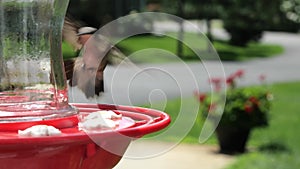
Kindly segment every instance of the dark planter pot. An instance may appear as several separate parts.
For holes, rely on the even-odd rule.
[[[220,153],[230,154],[243,153],[245,152],[246,148],[246,144],[249,137],[250,131],[250,129],[248,128],[241,128],[229,126],[218,126],[216,130],[217,137],[219,142],[220,149]]]

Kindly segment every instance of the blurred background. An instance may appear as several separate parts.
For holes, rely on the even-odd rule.
[[[179,130],[185,125],[174,126],[178,116],[182,114],[186,117],[192,116],[195,120],[187,134],[180,142],[180,146],[160,156],[150,159],[137,160],[123,159],[116,168],[197,168],[216,169],[220,168],[235,169],[267,169],[271,168],[282,169],[298,169],[300,165],[300,138],[298,133],[300,120],[299,103],[300,98],[298,93],[300,84],[299,68],[300,20],[300,1],[295,0],[155,0],[70,0],[68,11],[68,16],[83,25],[99,28],[116,19],[125,16],[129,21],[111,31],[121,36],[129,30],[142,30],[146,32],[157,32],[127,38],[115,45],[143,70],[149,65],[175,73],[175,80],[185,82],[187,75],[183,73],[186,67],[175,59],[169,56],[174,55],[186,63],[193,73],[197,80],[199,92],[209,92],[210,88],[205,70],[199,58],[190,47],[181,42],[187,41],[202,54],[204,59],[211,61],[207,66],[215,69],[215,60],[221,59],[226,74],[228,75],[242,68],[245,72],[245,77],[241,79],[242,86],[263,85],[259,82],[263,79],[274,96],[267,127],[256,129],[251,132],[247,146],[247,152],[242,154],[225,155],[218,153],[218,141],[215,135],[211,137],[203,144],[199,144],[199,135],[205,119],[200,112],[196,117],[191,112],[199,110],[199,100],[194,95],[195,88],[186,83],[180,86],[184,94],[178,92],[178,86],[173,87],[174,83],[173,79],[165,75],[158,76],[155,80],[149,81],[144,78],[135,77],[134,85],[127,87],[127,81],[133,73],[124,68],[118,68],[117,73],[122,74],[111,80],[116,70],[109,65],[105,72],[105,85],[113,88],[106,88],[106,93],[115,94],[115,100],[110,98],[106,99],[104,94],[100,103],[109,103],[126,104],[156,108],[169,113],[173,120],[170,126]],[[171,14],[186,19],[180,23],[166,18],[148,18],[141,21],[131,14],[136,14],[142,12],[161,12]],[[176,131],[158,143],[142,143],[140,147],[150,147],[154,150],[157,144],[168,146],[179,139]],[[159,89],[163,89],[163,99],[169,98],[162,104],[160,98],[149,101],[149,95],[157,92],[157,82],[162,84]],[[76,56],[65,45],[64,52],[64,58]],[[155,49],[161,49],[166,52],[151,50],[142,50],[150,48]],[[198,30],[192,29],[187,22],[192,23]],[[187,105],[188,109],[182,110],[182,105]],[[145,51],[140,54],[133,55],[139,51]],[[129,93],[124,92],[130,89]]]
[[[213,42],[217,43],[214,47],[218,50],[221,60],[241,60],[243,56],[233,50],[228,50],[227,44],[239,47],[246,47],[249,42],[259,42],[263,37],[264,31],[269,31],[297,33],[300,27],[299,10],[299,2],[296,0],[275,0],[271,2],[264,0],[228,0],[224,1],[218,0],[176,0],[172,1],[168,0],[138,0],[134,1],[128,0],[71,0],[67,12],[69,17],[77,21],[83,26],[91,26],[96,28],[100,28],[104,25],[118,18],[131,14],[142,12],[161,12],[175,15],[192,22]],[[160,29],[164,33],[167,31],[177,33],[179,39],[186,38],[190,35],[184,33],[190,31],[185,29],[183,23],[170,24],[170,20],[163,18],[147,18],[147,20],[140,21],[132,16],[130,21],[123,24],[121,28],[115,28],[116,33],[121,33],[129,29],[144,30],[150,32],[154,29]],[[188,59],[192,59],[188,50],[185,49],[180,42],[171,49],[167,46],[160,47],[172,52],[179,56]],[[122,48],[127,55],[137,50],[132,47],[136,45],[133,41],[131,46],[128,41],[125,43],[117,45]],[[225,36],[214,37],[214,30],[221,30],[225,32],[221,35],[226,35],[226,41],[229,40],[225,44],[219,41]],[[278,49],[273,48],[269,51],[276,53]],[[262,54],[258,53],[257,57],[261,56],[264,57],[264,52],[261,51]],[[143,37],[139,42],[145,40]]]

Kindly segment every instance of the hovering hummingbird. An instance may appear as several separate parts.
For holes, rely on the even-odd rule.
[[[64,24],[63,31],[63,39],[74,47],[74,49],[80,51],[79,56],[71,59],[64,60],[64,65],[66,76],[70,86],[77,86],[84,93],[87,98],[90,98],[96,96],[100,96],[101,92],[104,92],[104,81],[103,72],[106,67],[109,63],[115,64],[116,63],[121,63],[126,57],[121,51],[111,44],[102,36],[97,34],[97,29],[92,27],[80,27],[79,24],[73,21],[66,17]]]

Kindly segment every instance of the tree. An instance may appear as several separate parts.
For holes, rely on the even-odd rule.
[[[299,29],[299,25],[294,24],[282,17],[283,14],[280,8],[281,3],[285,1],[293,1],[292,5],[286,5],[290,7],[293,6],[294,11],[295,10],[300,8],[299,4],[299,0],[275,0],[271,1],[265,0],[218,0],[222,7],[221,17],[224,23],[224,27],[228,32],[231,36],[230,43],[234,45],[243,46],[247,45],[249,41],[253,40],[257,41],[261,38],[264,30],[285,31],[294,32]],[[298,2],[298,7],[294,5]],[[294,14],[288,14],[294,16]]]
[[[207,37],[211,40],[209,41],[213,41],[212,35],[211,32],[211,20],[217,18],[218,18],[219,14],[218,15],[219,9],[219,5],[218,5],[216,0],[179,0],[175,1],[178,3],[171,2],[174,4],[170,4],[171,1],[166,0],[162,0],[162,4],[164,7],[164,11],[167,12],[174,14],[182,18],[187,19],[205,19],[207,27]],[[184,31],[183,28],[183,24],[181,21],[179,24],[178,38],[179,40],[177,44],[177,54],[178,56],[182,56],[182,50],[183,46],[181,42],[182,41],[184,37],[183,36]]]
[[[182,19],[181,21],[180,19],[178,35],[177,48],[177,55],[180,57],[184,56],[183,55],[183,41],[184,27]],[[185,0],[178,0],[178,8],[177,15],[180,17],[184,17],[184,14],[183,7],[185,3]]]
[[[286,13],[286,17],[291,20],[295,22],[300,23],[300,1],[298,0],[283,0],[282,4],[281,5],[281,9]]]
[[[188,6],[185,11],[186,15],[186,18],[191,19],[201,19],[205,20],[207,28],[207,37],[211,40],[209,41],[213,41],[212,33],[211,28],[211,22],[213,19],[217,19],[220,18],[220,6],[217,0],[187,0],[187,6]]]
[[[224,23],[224,27],[231,36],[230,41],[231,45],[241,46],[245,46],[249,41],[254,40],[258,40],[261,38],[263,31],[267,29],[268,25],[266,24],[270,17],[270,12],[268,11],[270,7],[270,2],[266,0],[228,0],[220,2],[223,8],[221,17]]]
[[[86,25],[98,28],[119,17],[122,16],[129,14],[131,10],[136,10],[138,11],[142,3],[142,1],[123,0],[72,0],[74,1],[70,1],[67,13],[73,17],[73,18],[86,24]]]

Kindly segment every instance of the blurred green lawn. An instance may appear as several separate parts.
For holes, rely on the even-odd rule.
[[[241,61],[261,57],[268,57],[277,55],[283,52],[285,50],[280,45],[272,44],[266,44],[255,42],[251,42],[245,47],[240,47],[229,45],[226,41],[216,40],[212,43],[217,52],[221,60],[226,61]],[[151,48],[157,49],[161,49],[176,55],[177,43],[176,39],[168,36],[141,35],[128,38],[124,40],[117,44],[117,45],[126,55],[130,55],[135,52]],[[184,33],[184,40],[189,44],[186,46],[184,46],[182,59],[185,61],[196,60],[200,60],[196,55],[189,47],[192,47],[197,50],[204,54],[200,56],[201,58],[210,59],[211,55],[207,54],[207,48],[209,43],[206,38],[202,35],[194,33]],[[156,56],[160,54],[154,50],[150,50],[140,55],[133,55],[130,59],[136,62],[151,63],[175,61],[170,59],[170,57]],[[169,33],[171,36],[176,37],[175,33]]]
[[[77,57],[77,52],[73,49],[71,45],[65,42],[62,43],[62,48],[63,58],[66,59]]]

